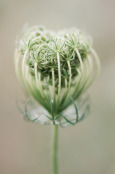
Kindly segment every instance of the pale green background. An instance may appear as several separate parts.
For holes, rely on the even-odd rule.
[[[16,106],[16,98],[24,95],[21,91],[21,87],[15,75],[13,57],[15,45],[15,41],[23,26],[27,22],[31,25],[44,24],[47,28],[56,29],[60,29],[66,27],[74,27],[82,28],[89,32],[94,37],[94,46],[101,60],[102,69],[100,75],[89,90],[89,92],[92,102],[91,111],[88,118],[74,127],[69,127],[65,129],[60,128],[59,149],[60,150],[59,154],[60,174],[115,174],[115,0],[57,0],[59,1],[47,0],[0,0],[0,174],[51,174],[50,155],[50,149],[51,127],[28,123],[24,121]]]

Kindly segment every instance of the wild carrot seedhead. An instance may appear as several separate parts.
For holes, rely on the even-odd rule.
[[[74,28],[60,31],[56,32],[38,26],[29,29],[23,33],[22,37],[18,43],[15,53],[15,63],[16,71],[18,76],[22,82],[26,90],[31,96],[47,110],[47,114],[44,114],[49,121],[50,119],[50,123],[56,124],[60,124],[64,120],[70,124],[75,123],[81,119],[79,115],[78,104],[79,102],[82,95],[88,88],[92,83],[99,72],[100,66],[99,60],[97,55],[93,48],[92,41],[91,37],[82,31]],[[76,117],[75,118],[75,122],[70,118],[68,119],[64,114],[69,106],[73,104],[75,108]],[[38,122],[42,122],[38,114],[34,119],[27,117],[32,121]],[[32,113],[29,115],[32,116]],[[28,116],[28,114],[25,115]]]

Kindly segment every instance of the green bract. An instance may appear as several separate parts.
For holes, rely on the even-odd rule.
[[[64,116],[64,113],[68,107],[72,104],[74,105],[76,114],[75,123],[80,120],[78,108],[76,104],[76,101],[80,100],[81,95],[84,93],[91,84],[99,72],[100,66],[99,60],[97,55],[92,46],[92,39],[87,35],[83,32],[75,28],[67,30],[56,32],[37,26],[38,27],[31,28],[24,32],[21,40],[18,42],[15,54],[15,61],[16,71],[18,76],[22,82],[25,88],[28,92],[36,101],[40,103],[47,112],[48,113],[44,115],[50,120],[50,123],[59,124],[63,119],[67,122],[74,123],[71,121],[75,120]],[[34,119],[30,119],[31,121],[35,120],[36,122],[40,122],[38,114]]]

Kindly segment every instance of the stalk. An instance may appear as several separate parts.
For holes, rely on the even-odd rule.
[[[58,174],[58,126],[57,125],[53,125],[53,136],[52,149],[52,171],[53,173],[51,174]]]

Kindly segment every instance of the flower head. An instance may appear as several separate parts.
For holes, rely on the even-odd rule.
[[[22,82],[26,90],[38,103],[40,103],[47,112],[48,113],[44,115],[50,120],[50,123],[59,124],[64,118],[66,122],[74,123],[71,121],[73,118],[68,119],[68,118],[64,116],[64,113],[71,104],[73,104],[75,108],[76,116],[76,122],[80,120],[78,112],[78,108],[76,103],[92,83],[99,72],[100,66],[99,60],[97,55],[93,48],[92,44],[92,40],[90,36],[83,32],[75,28],[67,30],[56,32],[38,26],[29,29],[23,33],[23,36],[18,43],[15,53],[15,63],[16,71],[18,76]],[[40,120],[37,114],[37,119]]]

